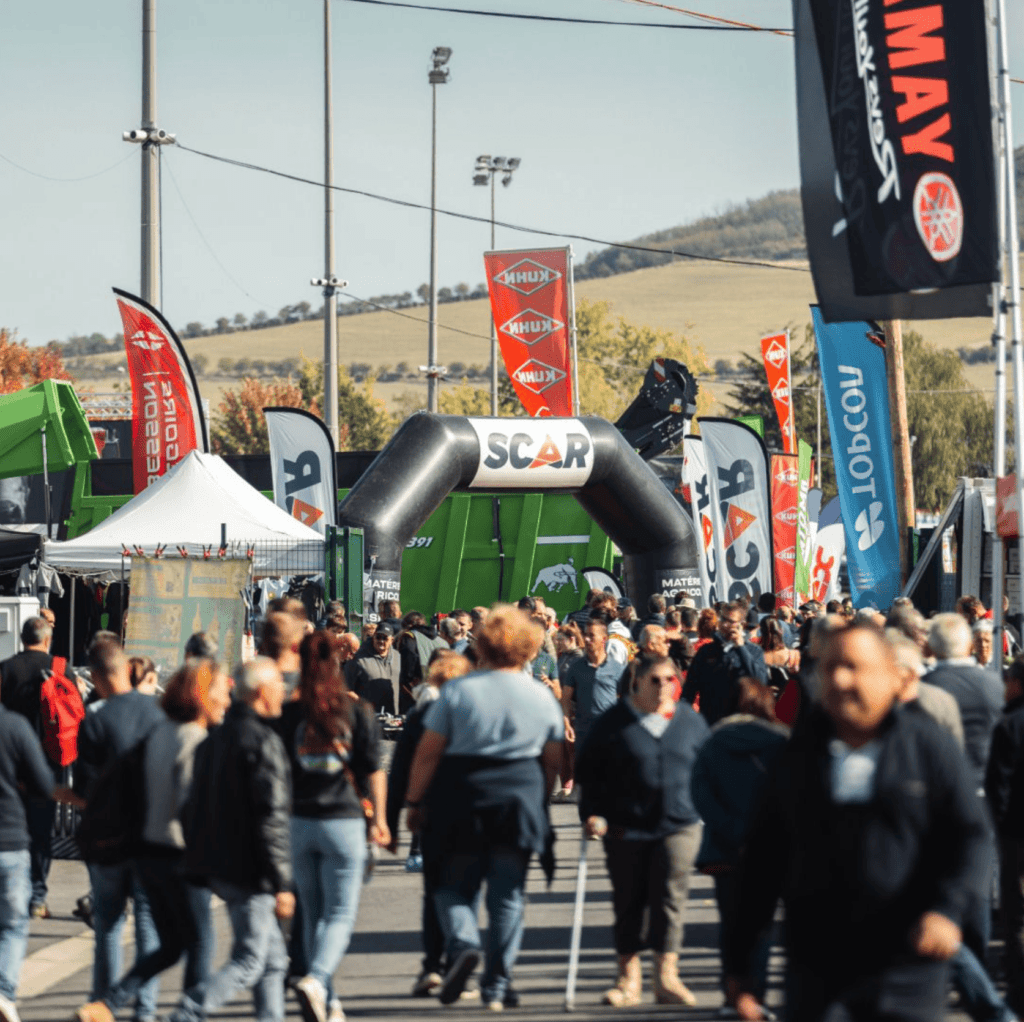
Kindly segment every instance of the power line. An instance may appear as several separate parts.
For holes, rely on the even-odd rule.
[[[768,32],[779,35],[793,37],[793,30],[769,28],[691,10],[652,0],[623,0],[623,2],[632,3],[671,11],[695,18],[737,27],[747,31]]]
[[[614,242],[589,236],[520,225],[494,220],[495,225],[509,230],[548,237],[574,240],[596,245],[630,251],[649,253],[728,265],[756,267],[802,273],[810,272],[808,268],[765,261],[705,255],[673,249]],[[321,190],[326,187],[323,182],[191,148],[177,141],[176,148],[205,158],[246,169],[268,174],[315,187]],[[362,190],[332,184],[332,190],[384,202],[402,207],[420,210],[430,210],[431,206]],[[438,208],[437,212],[448,217],[490,225],[492,221],[487,217]]]
[[[531,21],[637,28],[653,28],[673,30],[712,31],[766,31],[781,34],[792,34],[786,29],[766,29],[737,22],[720,24],[728,20],[686,11],[681,12],[694,17],[705,17],[716,23],[699,25],[672,23],[633,22],[612,20],[573,18],[561,16],[543,15],[447,7],[409,3],[398,0],[346,0],[352,2],[414,10]]]
[[[131,151],[128,155],[105,169],[84,176],[68,178],[57,177],[41,174],[19,164],[0,153],[0,159],[21,171],[31,176],[52,182],[65,183],[79,182],[92,179],[107,173],[120,166],[136,154]]]

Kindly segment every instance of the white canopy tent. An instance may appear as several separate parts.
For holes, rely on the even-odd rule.
[[[130,559],[122,554],[140,547],[146,556],[153,556],[157,546],[165,547],[164,558],[180,557],[179,546],[192,557],[201,558],[208,547],[216,557],[225,525],[230,558],[245,557],[250,548],[254,554],[254,574],[261,576],[323,573],[325,550],[322,536],[284,511],[244,480],[218,456],[193,451],[167,473],[96,527],[75,539],[63,542],[44,540],[43,560],[60,570],[115,578],[130,570]]]

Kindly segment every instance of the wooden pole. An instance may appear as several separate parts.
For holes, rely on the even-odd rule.
[[[908,530],[916,526],[916,517],[910,444],[906,398],[901,322],[897,320],[883,322],[886,345],[886,365],[891,423],[891,428],[898,521],[900,530],[900,565],[902,582],[906,582],[911,568]]]

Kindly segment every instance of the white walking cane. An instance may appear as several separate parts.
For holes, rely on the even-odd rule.
[[[587,877],[587,867],[588,839],[585,828],[581,837],[572,933],[571,937],[569,961],[564,1007],[566,1012],[572,1012],[575,1007],[575,998],[582,930]]]

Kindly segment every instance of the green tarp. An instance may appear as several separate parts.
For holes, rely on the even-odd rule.
[[[98,452],[85,414],[71,384],[64,381],[47,380],[23,390],[0,396],[0,478],[43,474],[41,431],[45,426],[48,470],[52,472],[68,469],[80,462],[85,462],[98,458]]]

